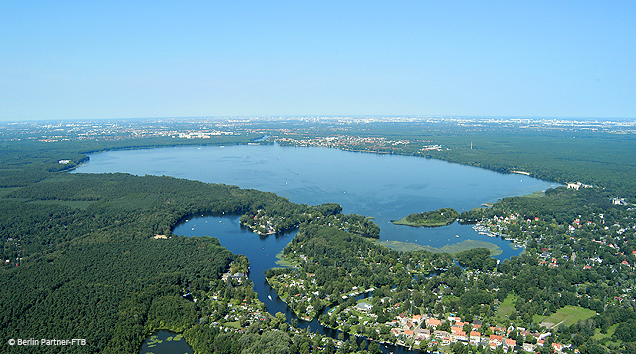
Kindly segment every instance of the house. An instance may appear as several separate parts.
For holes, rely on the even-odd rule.
[[[496,344],[496,346],[501,346],[503,343],[503,336],[499,335],[490,335],[490,337],[489,341],[492,345],[492,343]]]
[[[617,205],[627,205],[627,204],[624,198],[613,198],[612,200],[612,204]]]
[[[441,320],[435,319],[429,319],[426,321],[426,325],[433,328],[433,329],[437,329],[441,324]]]
[[[454,333],[455,337],[456,340],[459,341],[467,342],[468,340],[468,336],[467,338],[466,332],[460,331]]]
[[[438,338],[443,339],[444,337],[448,337],[451,335],[448,332],[444,331],[435,330],[434,333],[435,338]]]
[[[426,329],[416,328],[414,331],[414,333],[416,337],[417,340],[428,340],[431,338],[431,334],[430,330]]]
[[[369,304],[371,303],[363,302],[361,302],[356,305],[356,310],[363,312],[368,312],[372,309],[373,305]]]
[[[523,346],[523,350],[527,352],[534,352],[534,351],[536,347],[535,345],[528,343],[524,343]]]
[[[470,334],[470,343],[474,345],[478,345],[481,341],[481,335],[480,333],[475,331],[471,331]]]
[[[410,330],[414,328],[415,326],[415,324],[409,321],[407,321],[403,326],[404,330]]]

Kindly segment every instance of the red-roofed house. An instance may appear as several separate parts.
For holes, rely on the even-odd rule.
[[[456,340],[461,341],[468,341],[468,336],[467,338],[466,332],[460,331],[454,333],[455,337]]]
[[[497,347],[503,344],[503,337],[499,335],[490,335],[489,343],[495,343]]]
[[[470,343],[476,345],[477,345],[480,343],[481,339],[481,335],[480,333],[475,331],[471,331],[470,336]]]
[[[436,319],[428,319],[426,322],[427,326],[434,328],[432,329],[437,329],[437,327],[441,325],[441,321]]]
[[[537,345],[543,347],[545,342],[545,340],[538,340],[537,343]]]

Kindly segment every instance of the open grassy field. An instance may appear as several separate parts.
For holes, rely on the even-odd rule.
[[[578,321],[587,319],[596,315],[596,312],[594,311],[577,306],[567,306],[560,309],[557,312],[546,318],[539,325],[550,329],[551,328],[555,328],[562,324],[569,326],[577,323]]]
[[[610,338],[614,333],[619,324],[615,324],[611,326],[608,329],[606,334],[602,334],[598,328],[595,330],[595,334],[592,338],[595,340],[600,341],[606,338]]]
[[[511,315],[512,313],[516,311],[515,307],[518,296],[511,293],[509,293],[502,303],[500,303],[498,307],[496,316],[501,322],[505,322],[505,319]]]
[[[488,248],[493,256],[499,255],[504,251],[495,244],[488,242],[472,240],[467,240],[462,242],[450,245],[444,245],[441,249],[435,247],[413,243],[397,241],[381,241],[376,244],[378,244],[400,252],[406,252],[411,251],[424,250],[436,253],[440,253],[444,252],[449,253],[455,253],[476,248]]]

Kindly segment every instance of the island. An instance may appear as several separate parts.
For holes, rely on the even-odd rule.
[[[392,220],[391,223],[398,225],[403,225],[417,227],[438,227],[452,224],[460,215],[457,211],[451,208],[442,208],[434,211],[411,214],[399,220]]]

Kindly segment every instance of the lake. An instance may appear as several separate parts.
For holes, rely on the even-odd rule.
[[[156,149],[110,151],[91,155],[89,162],[78,167],[74,172],[93,173],[123,172],[138,175],[164,175],[213,183],[223,183],[277,193],[293,202],[314,205],[330,202],[340,203],[344,213],[354,213],[372,217],[381,228],[380,239],[384,241],[399,241],[440,248],[445,245],[471,240],[494,243],[503,250],[498,259],[519,255],[522,250],[511,247],[511,242],[478,234],[468,225],[455,224],[437,228],[417,228],[394,225],[390,222],[412,213],[435,210],[444,207],[451,207],[461,212],[510,196],[524,195],[559,185],[516,174],[502,174],[482,169],[435,160],[406,156],[347,152],[334,149],[283,147],[276,145],[239,146],[213,146],[160,148]],[[250,277],[260,300],[266,304],[270,313],[283,312],[289,320],[295,316],[266,283],[263,271],[276,266],[276,256],[289,242],[296,232],[261,237],[245,228],[240,227],[237,214],[221,217],[209,217],[193,216],[176,227],[173,233],[188,236],[215,236],[233,253],[246,255],[251,263]],[[334,337],[338,332],[322,327],[315,320],[309,323],[299,320],[299,327],[310,327],[313,331]],[[400,353],[405,349],[392,347],[388,349]]]
[[[78,167],[75,171],[90,173],[123,172],[139,175],[164,175],[213,183],[223,183],[277,193],[293,202],[314,205],[329,202],[340,203],[344,213],[353,213],[374,217],[381,230],[380,239],[430,245],[437,248],[469,239],[496,243],[503,251],[499,259],[518,255],[520,251],[511,247],[509,242],[478,234],[469,226],[455,224],[441,228],[415,228],[394,225],[389,222],[413,213],[434,210],[444,207],[451,207],[461,212],[508,196],[525,195],[558,185],[517,174],[502,174],[482,169],[435,160],[406,156],[348,152],[334,149],[285,147],[274,145],[253,146],[241,145],[224,147],[214,146],[161,148],[155,149],[110,151],[91,155],[89,162]]]

